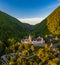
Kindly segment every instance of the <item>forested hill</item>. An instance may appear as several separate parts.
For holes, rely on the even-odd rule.
[[[29,30],[25,24],[20,22],[20,21],[13,17],[1,11],[0,12],[0,39],[2,40],[6,40],[8,38],[12,38],[13,37],[17,39],[23,38],[26,34],[27,36],[29,32]],[[27,34],[27,32],[28,32],[28,33]]]
[[[59,35],[60,33],[60,6],[54,10],[47,18],[47,26],[50,32],[53,34]]]
[[[58,7],[46,18],[40,23],[36,24],[34,29],[33,30],[34,34],[37,35],[37,34],[43,36],[47,34],[50,34],[51,33],[55,35],[59,35],[60,33],[60,6]]]

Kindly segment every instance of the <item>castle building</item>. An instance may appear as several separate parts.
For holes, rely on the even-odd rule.
[[[32,44],[36,46],[42,45],[46,43],[45,42],[43,38],[39,36],[39,37],[31,39],[33,38],[29,35],[29,38],[27,39],[23,39],[22,38],[21,43],[25,44],[29,43],[27,44]]]

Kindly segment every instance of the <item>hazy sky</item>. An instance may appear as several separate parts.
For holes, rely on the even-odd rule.
[[[49,15],[56,7],[60,5],[60,0],[0,0],[0,10],[9,14],[22,21],[22,22],[31,23],[29,24],[34,24],[38,23],[43,19]]]

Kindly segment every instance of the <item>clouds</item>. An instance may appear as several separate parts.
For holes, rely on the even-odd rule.
[[[19,18],[17,19],[24,23],[28,23],[32,25],[34,25],[41,22],[44,18],[27,18],[21,19]]]

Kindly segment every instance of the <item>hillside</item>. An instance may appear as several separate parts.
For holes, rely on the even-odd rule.
[[[60,6],[54,10],[47,18],[47,26],[50,32],[53,34],[59,35],[60,33]]]
[[[34,29],[33,30],[34,34],[37,35],[37,34],[43,36],[47,34],[53,33],[52,34],[56,35],[60,34],[60,6],[54,10],[49,16],[40,23],[36,24]]]
[[[8,38],[12,38],[13,37],[18,40],[19,40],[25,36],[26,35],[28,35],[29,31],[29,30],[25,24],[23,23],[22,23],[15,18],[1,11],[0,12],[0,40],[6,41]],[[28,32],[28,33],[27,34],[27,32]]]
[[[48,29],[46,23],[47,25],[47,20],[45,18],[42,22],[35,25],[32,33],[35,33],[33,34],[34,36],[38,35],[39,37],[39,35],[43,37],[45,36],[43,35],[50,34],[50,31]]]

